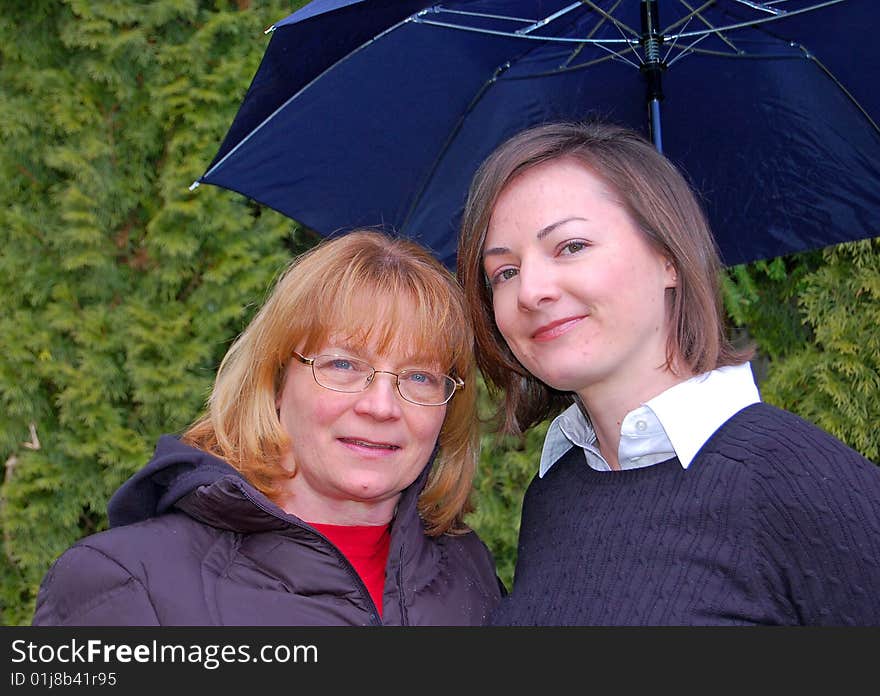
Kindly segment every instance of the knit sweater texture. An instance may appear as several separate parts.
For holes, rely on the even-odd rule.
[[[647,468],[602,473],[587,466],[580,448],[571,448],[543,478],[534,478],[524,499],[517,563],[512,593],[495,610],[490,622],[504,625],[880,625],[880,468],[815,426],[786,411],[759,402],[739,412],[715,432],[686,470],[676,458]]]

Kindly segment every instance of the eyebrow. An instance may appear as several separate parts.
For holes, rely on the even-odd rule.
[[[326,341],[325,346],[319,353],[324,354],[329,354],[361,360],[370,364],[380,358],[382,354],[375,354],[366,345],[359,345],[354,342],[339,340],[334,341]],[[401,363],[408,363],[416,365],[434,365],[442,371],[445,362],[435,351],[417,351],[398,354],[396,356]],[[396,353],[395,346],[391,344],[390,348],[392,355]]]
[[[571,216],[554,222],[538,230],[535,236],[538,241],[543,239],[559,227],[570,222],[575,221],[589,222],[588,219],[578,216]],[[509,253],[510,249],[506,247],[492,247],[483,251],[483,257],[498,255]]]

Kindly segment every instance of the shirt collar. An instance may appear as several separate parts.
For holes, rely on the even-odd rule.
[[[722,367],[689,379],[668,389],[626,415],[622,424],[619,458],[622,468],[637,468],[650,465],[677,456],[683,468],[687,468],[703,445],[721,425],[740,410],[761,400],[748,362],[737,366]],[[595,445],[596,436],[591,424],[576,403],[552,421],[544,442],[539,469],[541,478],[573,445],[583,448],[589,465],[599,469],[609,470]]]
[[[539,476],[543,477],[550,468],[570,449],[574,446],[578,446],[586,451],[597,450],[595,446],[596,436],[591,424],[581,410],[579,404],[574,403],[553,420],[550,425],[544,440],[539,468]]]

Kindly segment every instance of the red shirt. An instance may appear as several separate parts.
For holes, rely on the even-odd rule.
[[[385,581],[385,569],[390,547],[390,524],[375,526],[351,525],[353,526],[341,525],[309,523],[317,530],[326,536],[345,556],[353,566],[365,584],[381,618],[383,609],[382,598]]]

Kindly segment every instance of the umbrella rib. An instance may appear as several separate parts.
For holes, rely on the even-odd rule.
[[[667,63],[667,68],[670,67],[687,55],[695,53],[710,54],[718,54],[728,56],[732,54],[719,51],[702,51],[693,47],[700,42],[709,37],[709,34],[703,34],[697,38],[687,46],[681,49],[677,56]]]
[[[475,13],[447,10],[440,7],[422,11],[410,19],[415,22],[472,32],[516,38],[567,43],[587,43],[598,45],[605,43],[623,43],[632,44],[637,38],[627,38],[624,29],[634,37],[638,37],[639,33],[631,27],[621,22],[590,0],[580,0],[580,2],[566,8],[544,20],[523,20],[532,22],[533,26],[513,32],[466,26],[424,18],[429,11],[433,14],[444,12],[480,16]],[[542,25],[579,5],[584,5],[592,9],[616,26],[621,34],[622,39],[596,39],[574,38],[527,34],[525,32]],[[513,19],[513,18],[497,16],[501,19]]]
[[[613,23],[617,27],[620,32],[622,37],[626,38],[623,29],[625,29],[634,37],[638,37],[641,35],[635,29],[625,24],[598,6],[590,0],[582,0],[583,4],[592,9]],[[620,3],[619,3],[611,10],[613,11]]]
[[[681,4],[685,6],[690,12],[690,13],[675,23],[669,26],[664,32],[664,39],[669,30],[683,24],[685,29],[694,17],[698,19],[709,28],[713,30],[711,33],[716,33],[719,39],[733,50],[738,51],[735,45],[725,36],[716,30],[710,22],[702,14],[703,10],[715,4],[715,0],[710,0],[698,8],[694,8],[684,0],[680,0]],[[680,35],[674,35],[673,45],[676,43]]]
[[[583,50],[584,45],[582,42],[573,50],[565,61],[560,66],[560,71],[567,69],[572,62]],[[587,38],[592,38],[595,33],[604,25],[608,18],[602,15],[587,35]],[[623,0],[617,0],[609,12],[613,13],[619,6]],[[607,59],[604,58],[591,61],[587,64],[594,64],[601,60],[603,61]],[[618,26],[618,29],[623,37],[622,31]]]
[[[412,16],[407,18],[386,29],[348,53],[316,76],[278,107],[253,129],[215,164],[200,177],[190,186],[190,190],[197,188],[200,182],[217,170],[228,159],[241,148],[257,133],[279,113],[325,75],[339,65],[379,39],[411,21],[415,21]]]
[[[529,36],[530,32],[549,23],[582,6],[586,6],[592,9],[617,27],[625,41],[630,42],[624,33],[624,28],[634,37],[640,36],[636,30],[617,19],[611,13],[619,6],[620,0],[608,13],[590,0],[580,0],[542,19],[527,19],[508,16],[452,10],[439,6],[423,10],[415,21],[423,23],[470,31],[493,34],[498,33],[503,35],[518,36],[525,38],[533,38]],[[503,20],[528,22],[530,26],[519,29],[513,34],[492,30],[453,24],[423,18],[427,13],[436,14],[440,13],[499,19]],[[571,41],[583,42],[583,39],[567,39]],[[534,38],[548,39],[551,37],[539,36]]]
[[[480,88],[460,115],[456,123],[449,133],[446,140],[437,153],[417,192],[413,197],[409,208],[400,225],[401,230],[405,229],[423,194],[428,187],[434,176],[441,161],[463,126],[468,114],[472,112],[476,105],[485,95],[493,84],[497,83],[501,75],[511,67],[511,62],[507,61],[501,65],[497,67],[492,75]],[[605,49],[611,52],[611,56],[592,62],[600,62],[606,60],[613,59],[617,54],[609,49]],[[420,23],[431,24],[439,23],[419,19]],[[620,56],[622,60],[638,68],[634,63]],[[451,27],[464,29],[477,30],[464,27]],[[558,70],[550,73],[563,72],[568,70]],[[523,37],[522,33],[515,36]],[[633,50],[630,45],[629,50]]]
[[[734,50],[738,50],[728,41],[720,33],[746,27],[753,27],[841,3],[846,0],[826,0],[815,5],[767,17],[717,27],[707,23],[699,12],[712,4],[711,0],[693,13],[708,25],[708,29],[667,35],[663,39],[673,39],[697,37],[715,34],[722,38]],[[424,11],[409,20],[421,23],[464,31],[515,38],[564,43],[586,43],[598,46],[605,44],[633,43],[633,39],[628,39],[624,36],[620,39],[593,39],[547,36],[471,27],[440,21],[424,19]],[[634,30],[606,13],[590,0],[582,0],[583,4],[604,15],[620,29],[625,29],[635,34]],[[674,26],[681,24],[683,20],[679,20]]]
[[[784,14],[785,10],[777,10],[768,6],[767,4],[755,2],[751,0],[734,0],[734,1],[752,8],[758,10],[770,13],[775,15]]]
[[[785,14],[777,15],[733,24],[714,28],[710,32],[703,31],[685,32],[672,36],[683,37],[697,36],[701,34],[722,32],[740,28],[761,25],[787,18],[803,13],[813,11],[844,2],[846,0],[828,0],[812,6],[786,12]]]
[[[421,198],[428,186],[445,154],[461,129],[468,115],[489,89],[510,66],[511,62],[507,62],[497,68],[490,79],[485,82],[462,113],[455,125],[450,131],[445,142],[436,155],[432,164],[419,189],[413,197],[409,208],[400,225],[401,230],[405,229]],[[578,6],[579,2],[541,21],[536,21],[532,25],[513,34],[491,30],[480,29],[424,19],[424,12],[412,20],[418,23],[489,34],[508,36],[514,38],[550,39],[554,37],[540,37],[523,33],[546,24]],[[548,73],[566,72],[570,70],[618,58],[636,68],[640,67],[612,49],[606,47],[598,40],[571,40],[567,41],[576,41],[581,44],[592,43],[609,52],[610,56],[576,66],[568,67]],[[607,18],[617,27],[622,39],[613,43],[626,43],[630,51],[634,50],[631,40],[627,39],[622,30],[620,22],[609,16],[587,0],[583,0],[583,4],[591,5],[604,17],[592,31],[592,35]],[[458,14],[476,14],[457,11]],[[509,19],[504,17],[496,18]]]
[[[816,56],[811,53],[803,46],[799,46],[807,58],[815,62],[818,67],[826,74],[852,103],[864,116],[876,132],[880,133],[880,128],[878,125],[865,109],[852,94],[837,78]]]
[[[619,59],[624,62],[637,69],[641,67],[636,63],[624,57],[622,53],[597,43],[596,46],[608,52],[610,55],[604,59],[600,58],[573,66],[569,69],[588,67],[595,64],[609,60]],[[630,45],[629,50],[636,55],[641,63],[643,62],[634,47]],[[558,73],[562,71],[554,71]]]
[[[732,53],[719,50],[700,48],[689,48],[689,53],[704,55],[721,57],[733,59],[752,60],[783,59],[794,60],[800,58],[790,53],[786,53],[772,54],[768,53],[758,54],[751,54],[744,52],[740,52]],[[690,45],[693,46],[696,42]],[[679,58],[677,57],[673,62]]]
[[[597,45],[605,43],[614,44],[625,43],[629,44],[633,43],[633,39],[592,39],[561,37],[542,35],[528,35],[520,33],[465,26],[439,21],[413,17],[411,21],[432,26],[436,26],[477,33],[500,36],[510,38],[563,43],[588,43]]]
[[[544,19],[538,20],[528,27],[518,30],[519,33],[527,34],[537,28],[544,26],[558,18],[581,6],[581,2],[577,2],[561,9],[555,13],[550,15]]]
[[[707,27],[712,28],[711,23],[703,17],[700,13],[707,8],[715,5],[716,0],[708,0],[702,5],[696,9],[683,0],[679,0],[680,4],[684,5],[690,12],[665,28],[662,33],[665,35],[672,29],[681,25],[689,23],[694,16],[697,16]]]
[[[415,210],[424,192],[427,188],[444,156],[458,133],[461,129],[467,116],[488,90],[498,79],[500,75],[510,67],[510,62],[506,62],[497,68],[490,79],[484,83],[461,114],[455,125],[450,131],[446,140],[436,155],[432,164],[419,189],[413,197],[409,209],[401,222],[400,229],[405,229],[408,222]]]
[[[661,62],[664,65],[668,68],[669,64],[668,59],[672,52],[675,48],[679,38],[675,37],[669,47]],[[684,27],[686,28],[691,21],[692,17],[688,17],[686,23],[685,21]],[[692,9],[685,3],[682,1],[684,5],[690,9]],[[676,62],[674,58],[672,62]],[[679,53],[683,52],[681,49]],[[695,44],[691,44],[691,48],[692,46]]]
[[[444,13],[461,15],[471,17],[498,19],[506,21],[522,22],[528,24],[528,26],[515,30],[517,35],[527,35],[536,29],[544,26],[557,19],[582,6],[583,3],[580,1],[573,3],[542,19],[530,19],[501,15],[454,10],[439,6],[427,9],[422,13],[440,14]],[[425,19],[423,23],[435,23]],[[454,25],[458,28],[466,28],[460,25]]]
[[[617,59],[626,63],[636,69],[640,67],[638,64],[624,57],[622,53],[607,48],[603,46],[598,47],[608,51],[609,55],[604,56],[590,60],[586,62],[573,65],[565,65],[553,70],[514,76],[505,79],[512,81],[542,77],[566,73],[591,67],[598,64]],[[631,52],[636,49],[630,47]]]
[[[440,6],[436,6],[422,11],[423,14],[430,12],[434,14],[444,13],[447,14],[454,14],[484,18],[496,19],[526,23],[534,23],[539,20],[531,18],[523,18],[505,15],[501,15],[486,13],[481,13],[450,9]]]

